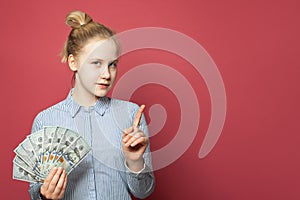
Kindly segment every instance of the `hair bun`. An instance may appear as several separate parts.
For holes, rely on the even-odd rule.
[[[81,11],[73,11],[69,13],[66,18],[66,24],[74,29],[80,28],[80,27],[93,21],[91,17],[87,14]]]

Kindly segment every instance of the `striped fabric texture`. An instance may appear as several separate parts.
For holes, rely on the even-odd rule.
[[[82,135],[92,148],[92,150],[87,156],[68,176],[67,188],[63,200],[131,200],[130,193],[138,198],[144,198],[150,195],[154,188],[155,182],[152,167],[150,151],[149,145],[143,155],[145,164],[143,170],[137,173],[130,171],[126,165],[121,145],[122,141],[122,134],[123,130],[132,126],[133,121],[139,107],[133,103],[125,101],[103,97],[98,100],[95,105],[88,108],[84,108],[75,102],[72,97],[72,89],[66,99],[51,107],[39,113],[34,120],[32,128],[32,133],[37,131],[45,126],[59,126],[73,130]],[[31,183],[29,190],[30,196],[32,200],[40,199],[40,191],[41,183]],[[146,122],[143,115],[139,127],[148,137],[149,135]]]

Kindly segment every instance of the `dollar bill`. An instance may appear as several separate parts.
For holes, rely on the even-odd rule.
[[[22,159],[18,156],[16,156],[13,161],[13,163],[19,165],[17,166],[22,166],[23,169],[29,173],[34,175],[38,175],[40,173],[36,168],[35,166],[31,166],[29,165]]]
[[[59,158],[56,162],[50,163],[48,163],[48,168],[44,168],[44,171],[40,173],[40,175],[43,179],[44,178],[49,174],[50,170],[54,167],[61,167],[66,170],[67,174],[67,175],[74,169],[75,165],[76,164],[69,160],[68,159],[67,155],[62,155],[64,154],[60,155],[59,154]]]
[[[50,153],[49,158],[48,157],[49,162],[53,163],[56,158],[57,160],[57,155],[59,146],[61,141],[64,136],[64,135],[67,130],[66,128],[61,127],[57,127],[56,131],[55,132],[53,137],[52,142],[50,149]]]
[[[35,167],[37,162],[37,157],[33,148],[29,140],[24,140],[14,151],[18,157],[20,157],[26,164],[30,166]],[[37,169],[38,171],[38,168]]]
[[[61,142],[62,138],[63,138],[65,133],[68,129],[62,127],[58,127],[56,130],[56,131],[53,137],[51,146],[50,151],[53,152],[57,152],[59,145]]]
[[[77,166],[82,159],[91,151],[91,148],[85,140],[80,136],[80,137],[75,140],[69,147],[64,150],[63,154],[66,156],[67,160],[75,164],[73,168]]]
[[[13,168],[13,179],[20,180],[28,182],[33,182],[42,181],[42,179],[41,179],[37,176],[25,170],[23,166],[17,165],[19,164],[14,163]]]
[[[13,178],[19,180],[30,182],[42,181],[46,179],[50,171],[54,167],[61,167],[65,169],[68,174],[81,162],[91,149],[83,137],[76,132],[62,127],[50,126],[42,129],[26,137],[24,141],[20,143],[14,151],[16,155],[13,161]]]
[[[28,136],[27,136],[35,152],[36,158],[37,156],[38,163],[40,163],[41,164],[43,159],[42,155],[43,151],[43,140],[44,130],[42,129],[38,131]]]
[[[41,170],[41,174],[46,175],[45,172],[46,170],[47,172],[50,167],[51,169],[51,163],[49,160],[49,159],[51,152],[51,147],[53,140],[53,138],[55,134],[58,127],[49,126],[45,126],[43,129],[43,144],[42,148],[43,150],[42,157],[43,157],[42,161]]]
[[[55,158],[53,161],[54,162],[58,161],[59,158],[63,155],[65,151],[76,139],[80,137],[79,134],[69,129],[65,131],[63,136],[61,138],[59,145],[57,147],[57,151],[54,153],[56,153]]]
[[[43,152],[49,152],[52,144],[53,138],[57,129],[59,128],[57,127],[46,126],[45,128],[44,126],[43,143]]]

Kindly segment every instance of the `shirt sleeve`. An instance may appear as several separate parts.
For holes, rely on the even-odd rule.
[[[150,142],[143,156],[144,160],[144,167],[141,171],[137,172],[134,172],[129,169],[125,162],[126,174],[127,182],[131,193],[136,197],[142,199],[143,199],[147,197],[153,192],[155,185],[155,180],[153,172],[152,165],[150,149]],[[147,126],[144,115],[142,115],[139,128],[149,137],[149,134]]]
[[[41,196],[40,195],[40,188],[42,184],[40,183],[30,183],[29,192],[31,200],[42,200]]]
[[[130,191],[134,196],[138,198],[143,199],[147,197],[153,192],[155,183],[153,173],[147,165],[145,165],[145,167],[141,172],[137,173],[135,173],[131,171],[127,168],[127,180]]]
[[[30,196],[31,200],[42,200],[42,199],[40,195],[40,188],[42,184],[38,182],[34,183],[30,183],[29,187],[29,191],[28,189]],[[39,114],[34,120],[32,127],[31,133],[33,133],[41,129],[42,129],[43,126],[40,119],[40,118]]]

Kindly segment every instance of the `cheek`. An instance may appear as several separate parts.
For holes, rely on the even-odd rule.
[[[89,70],[91,69],[87,70],[83,69],[84,70],[78,71],[78,72],[83,79],[93,81],[97,80],[98,76],[99,76],[97,70]]]
[[[117,70],[113,71],[111,73],[111,81],[114,82],[117,76]]]

